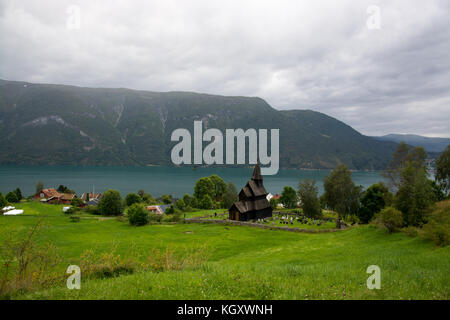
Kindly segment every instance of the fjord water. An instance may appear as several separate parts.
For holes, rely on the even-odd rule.
[[[179,197],[186,193],[193,193],[195,183],[199,178],[215,174],[219,175],[227,182],[233,182],[238,190],[243,187],[252,174],[252,168],[236,168],[200,167],[195,170],[191,167],[166,167],[162,166],[144,167],[92,167],[70,166],[0,166],[0,192],[5,193],[19,187],[24,195],[28,196],[34,193],[36,183],[41,180],[46,187],[57,187],[62,184],[81,194],[88,191],[103,192],[108,189],[117,189],[123,195],[143,189],[155,196],[160,196],[164,193]],[[269,176],[264,176],[264,183],[267,191],[273,194],[280,193],[284,186],[288,185],[297,189],[299,180],[308,178],[316,180],[321,194],[323,190],[323,178],[331,172],[327,170],[302,170],[280,169],[277,175]],[[366,188],[371,185],[383,180],[379,172],[373,171],[360,171],[351,173],[355,183]]]

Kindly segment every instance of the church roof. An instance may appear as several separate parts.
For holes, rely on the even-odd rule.
[[[260,169],[259,164],[256,164],[251,179],[247,183],[242,189],[239,194],[239,201],[233,204],[241,213],[260,210],[270,207],[270,204],[267,199],[266,196],[268,193],[264,187],[263,182],[263,178]]]

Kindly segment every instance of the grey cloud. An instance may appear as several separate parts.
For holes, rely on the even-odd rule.
[[[450,136],[450,30],[448,26],[450,3],[444,0],[426,1],[387,0],[365,1],[341,1],[323,0],[305,3],[295,0],[271,1],[220,1],[216,0],[168,1],[110,1],[106,2],[78,1],[16,1],[0,0],[0,31],[3,37],[0,52],[0,78],[6,79],[100,87],[123,87],[159,91],[182,90],[216,94],[258,96],[266,100],[277,109],[311,109],[323,112],[344,121],[364,134],[409,133],[437,136]],[[81,9],[81,29],[72,31],[66,28],[67,8],[74,3]],[[381,30],[370,30],[366,27],[367,7],[374,4],[381,8]]]

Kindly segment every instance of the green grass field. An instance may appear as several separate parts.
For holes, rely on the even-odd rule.
[[[402,233],[389,234],[373,226],[362,226],[332,233],[311,234],[261,229],[249,227],[206,224],[165,224],[134,227],[115,218],[107,219],[97,216],[83,215],[80,222],[75,223],[62,213],[62,206],[28,202],[15,206],[25,210],[24,216],[0,216],[0,242],[10,232],[23,232],[40,218],[47,224],[40,240],[54,243],[62,260],[55,271],[64,275],[68,265],[81,263],[80,258],[83,252],[91,248],[97,255],[110,251],[113,246],[122,257],[132,257],[139,260],[150,255],[155,248],[162,250],[170,248],[176,252],[182,252],[194,248],[206,247],[207,259],[200,265],[179,270],[161,271],[137,271],[132,274],[109,278],[82,278],[80,290],[68,290],[64,284],[11,296],[16,299],[448,299],[450,294],[450,247],[438,248],[430,242],[417,237],[412,238]],[[365,272],[369,265],[378,265],[381,270],[381,290],[369,290],[365,284],[369,275]]]

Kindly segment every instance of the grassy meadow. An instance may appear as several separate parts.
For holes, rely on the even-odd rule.
[[[0,241],[4,241],[10,234],[19,237],[40,220],[45,225],[38,242],[52,242],[60,258],[59,264],[51,270],[63,279],[51,285],[18,292],[8,297],[12,299],[450,299],[450,247],[435,247],[432,242],[400,233],[390,234],[372,225],[360,226],[337,232],[312,234],[308,233],[296,233],[239,226],[208,224],[156,224],[139,227],[130,226],[126,220],[82,214],[79,222],[71,222],[68,216],[62,213],[62,205],[48,205],[35,202],[23,202],[15,206],[26,210],[22,216],[0,216]],[[68,290],[65,284],[67,266],[87,264],[83,259],[113,254],[123,260],[132,259],[137,266],[134,271],[112,276],[85,276],[82,271],[81,290]],[[381,270],[381,290],[369,290],[365,284],[369,275],[365,272],[369,265],[378,265]],[[190,217],[214,214],[210,212],[198,212],[186,215]],[[184,255],[183,263],[177,263],[178,258]],[[158,263],[162,264],[160,268],[153,266]]]

